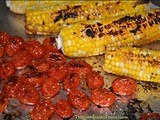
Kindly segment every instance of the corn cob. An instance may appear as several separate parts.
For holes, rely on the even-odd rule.
[[[141,46],[147,44],[148,44],[159,39],[160,39],[160,9],[156,9],[154,10],[150,10],[145,12],[133,14],[134,15],[129,15],[122,17],[119,16],[111,19],[100,20],[92,21],[77,23],[70,25],[61,29],[60,34],[59,33],[57,40],[56,38],[58,48],[62,50],[65,55],[69,57],[86,57],[90,56],[103,54],[105,51],[105,47],[112,46]]]
[[[109,73],[110,73],[118,75],[131,77],[137,80],[147,81],[154,82],[160,82],[160,51],[156,50],[152,50],[144,48],[128,47],[124,47],[118,48],[110,47],[106,49],[105,58],[105,62],[103,66],[104,71],[106,71]]]
[[[56,6],[54,8],[48,7],[44,9],[38,9],[31,11],[27,12],[26,15],[25,23],[26,31],[29,34],[44,34],[42,35],[50,34],[54,34],[59,32],[61,28],[72,23],[82,21],[101,19],[112,17],[124,14],[139,12],[144,10],[148,4],[145,4],[137,3],[137,1],[124,2],[124,1],[119,2],[115,1],[83,1],[81,2],[72,2],[68,4]]]

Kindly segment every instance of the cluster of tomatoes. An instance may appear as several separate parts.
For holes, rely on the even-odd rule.
[[[12,36],[5,32],[0,32],[0,82],[3,87],[0,91],[0,112],[4,112],[7,108],[10,98],[17,98],[20,102],[25,104],[34,106],[33,110],[30,112],[29,116],[34,120],[47,120],[55,113],[64,118],[68,118],[73,116],[72,106],[73,107],[81,111],[87,110],[90,106],[91,102],[97,105],[102,107],[106,107],[110,106],[115,102],[116,98],[116,94],[123,95],[129,95],[133,93],[136,89],[136,83],[133,79],[129,78],[118,78],[114,81],[112,85],[114,93],[105,88],[103,88],[104,84],[104,80],[102,76],[97,72],[93,70],[89,64],[83,60],[78,60],[74,59],[67,61],[65,56],[57,49],[56,44],[54,38],[48,38],[44,39],[43,44],[35,40],[29,40],[25,42],[24,39],[18,36]],[[67,91],[66,97],[61,99],[57,100],[55,105],[51,99],[55,97],[60,91]],[[87,85],[87,89],[91,91],[89,96],[83,89],[82,80]]]

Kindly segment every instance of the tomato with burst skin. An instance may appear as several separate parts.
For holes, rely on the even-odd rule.
[[[90,89],[97,89],[103,87],[104,83],[104,79],[103,78],[99,73],[95,71],[92,71],[88,73],[86,79],[87,84]]]
[[[14,76],[10,78],[9,79],[4,85],[3,90],[6,95],[7,93],[7,96],[12,98],[16,98],[18,93],[19,88],[22,84],[22,83],[21,79],[15,76]]]
[[[68,62],[67,67],[69,73],[77,73],[81,76],[79,77],[85,77],[87,73],[88,74],[92,69],[92,66],[91,66],[86,62],[83,60],[72,60]]]
[[[18,97],[19,101],[25,104],[30,105],[34,105],[38,103],[40,99],[40,94],[38,90],[33,86],[29,85],[24,85],[20,86],[18,93]]]
[[[25,73],[22,75],[22,80],[23,84],[28,84],[36,87],[40,87],[45,80],[46,79],[46,75],[37,71],[29,71]]]
[[[3,91],[0,91],[0,113],[4,112],[6,110],[9,103],[8,97],[6,96],[4,96],[6,95],[1,92]]]
[[[48,71],[48,76],[52,78],[56,81],[58,82],[62,82],[63,79],[67,76],[68,72],[65,66],[61,65],[59,66],[58,64],[57,66],[51,67]]]
[[[56,113],[63,118],[68,118],[72,116],[73,115],[72,108],[70,104],[67,100],[61,99],[57,101],[56,106]]]
[[[77,89],[80,84],[80,79],[79,74],[75,73],[72,73],[68,75],[63,81],[63,88],[68,91],[75,90],[73,89]]]
[[[10,42],[10,38],[11,38],[10,34],[9,34],[5,32],[0,32],[0,44],[4,46],[5,46],[6,43]]]
[[[89,108],[90,104],[91,103],[89,98],[87,94],[79,90],[74,90],[70,92],[67,97],[72,106],[73,106],[78,109],[81,110],[87,110]]]
[[[55,96],[60,90],[60,85],[57,81],[56,83],[53,78],[49,78],[47,79],[43,82],[41,90],[42,94],[44,97],[45,98],[49,98]]]
[[[58,64],[59,65],[64,65],[66,63],[66,59],[64,55],[62,53],[58,52],[54,52],[50,51],[51,52],[47,52],[45,57],[47,62],[51,65],[49,66],[54,66]]]
[[[8,42],[5,46],[5,52],[6,52],[8,56],[13,56],[14,54],[22,49],[22,44],[24,43],[24,39],[21,37],[17,36],[13,36],[9,39],[11,39],[10,42]]]
[[[115,93],[119,95],[130,95],[134,93],[136,89],[137,85],[136,86],[136,81],[131,78],[117,78],[112,82],[112,86],[114,93]]]
[[[104,88],[99,88],[101,89],[96,89],[92,91],[91,96],[92,102],[99,106],[103,107],[107,107],[110,106],[115,102],[116,98],[115,94],[108,90]]]
[[[32,59],[32,57],[30,53],[25,50],[21,50],[23,51],[20,51],[15,54],[14,55],[12,59],[12,63],[16,69],[22,69],[27,67],[30,63]]]
[[[43,100],[37,104],[36,105],[30,114],[31,119],[34,120],[48,120],[53,115],[55,111],[55,107],[51,101],[49,100]]]
[[[26,42],[25,49],[35,58],[39,58],[37,59],[43,58],[43,57],[45,54],[45,50],[43,46],[44,45],[41,45],[39,41],[33,40],[29,40]]]
[[[139,119],[140,120],[151,120],[149,119],[154,120],[160,120],[160,114],[156,113],[144,113],[146,114],[142,114]]]
[[[53,37],[48,37],[50,38],[45,38],[43,41],[43,45],[46,51],[48,52],[52,51],[55,52],[59,52],[58,47],[57,49],[55,38]]]
[[[4,48],[1,44],[0,46],[0,56],[1,58],[4,54]]]

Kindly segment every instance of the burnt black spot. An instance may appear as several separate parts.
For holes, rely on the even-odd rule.
[[[95,32],[93,30],[89,29],[86,30],[86,35],[93,38],[95,36]]]
[[[138,30],[139,32],[141,27],[142,26],[138,25],[137,26],[135,29],[130,31],[131,33],[136,34]]]
[[[62,17],[63,19],[62,14],[61,12],[55,19],[54,22],[55,23],[61,19]]]
[[[97,22],[98,27],[99,26],[102,26],[104,24]]]
[[[83,68],[85,66],[79,63],[71,63],[71,67],[79,67]]]
[[[53,54],[51,53],[49,57],[51,61],[52,60],[56,60],[54,61],[62,60],[62,57],[59,55]]]

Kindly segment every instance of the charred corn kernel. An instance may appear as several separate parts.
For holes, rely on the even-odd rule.
[[[114,74],[118,75],[131,77],[135,79],[143,81],[158,82],[160,83],[160,61],[157,59],[156,59],[149,60],[149,58],[156,58],[154,57],[158,58],[160,55],[160,51],[157,51],[144,48],[128,47],[118,47],[113,50],[111,48],[107,48],[106,50],[104,63],[103,67],[104,71]],[[148,62],[148,64],[142,64],[139,62],[134,62],[137,61],[141,61]],[[112,56],[109,60],[108,57],[110,55]],[[120,63],[122,64],[123,63],[125,65],[121,66]],[[158,52],[159,54],[154,54]],[[135,51],[139,51],[138,53]],[[116,58],[119,57],[119,59]],[[146,54],[149,53],[151,54]],[[118,73],[117,71],[118,68]]]
[[[159,25],[160,27],[160,9],[154,9],[156,10],[151,10],[140,13],[133,14],[122,17],[119,16],[111,19],[107,19],[95,21],[81,22],[70,25],[66,27],[62,28],[57,39],[56,38],[57,44],[59,49],[63,49],[64,46],[65,48],[65,43],[63,46],[63,42],[70,40],[71,42],[75,41],[76,44],[85,44],[87,47],[85,49],[81,47],[81,50],[86,52],[85,56],[79,53],[76,53],[79,55],[75,57],[84,57],[85,57],[102,54],[105,52],[105,47],[113,46],[111,47],[118,46],[122,47],[125,46],[142,46],[146,44],[151,43],[155,41],[160,39],[160,30],[154,28],[158,28]],[[94,52],[89,52],[90,44],[93,45],[92,50]],[[63,52],[64,54],[69,57],[73,57],[75,56],[69,56],[64,50]],[[134,53],[139,53],[140,51],[135,49]],[[143,55],[145,55],[149,53],[143,51]],[[127,27],[131,25],[135,26],[129,28]],[[147,22],[147,27],[146,25],[144,29],[144,23],[146,24]],[[136,62],[141,62],[143,63],[145,61],[138,61]],[[71,46],[72,48],[72,45],[68,48],[69,50]],[[124,29],[122,28],[127,28],[129,29]],[[151,34],[151,37],[147,37],[150,36]]]
[[[85,1],[75,1],[69,2],[65,4],[60,4],[56,6],[50,6],[45,8],[32,10],[33,11],[27,11],[26,14],[26,19],[25,26],[26,28],[34,22],[36,22],[36,25],[33,27],[35,28],[32,32],[31,30],[32,34],[52,34],[57,33],[61,30],[60,29],[70,24],[81,21],[95,20],[108,18],[109,17],[113,17],[123,15],[121,11],[123,11],[126,13],[124,14],[134,13],[138,11],[144,11],[148,5],[149,4],[139,3],[141,2],[138,3],[139,0],[130,1],[125,2],[124,0],[115,1],[105,0],[107,1],[100,0],[102,1],[89,1],[83,0]],[[53,23],[52,29],[51,29],[47,32],[44,31],[40,32],[37,33],[36,28],[39,24],[38,25],[37,20],[31,18],[33,17],[37,17],[44,21],[43,23],[43,27],[48,26],[49,23]],[[32,20],[30,21],[26,20],[29,16]],[[26,31],[27,33],[29,32],[28,28]],[[138,6],[142,6],[143,7],[138,7]],[[99,39],[99,37],[96,38]],[[118,13],[116,14],[113,13]]]

